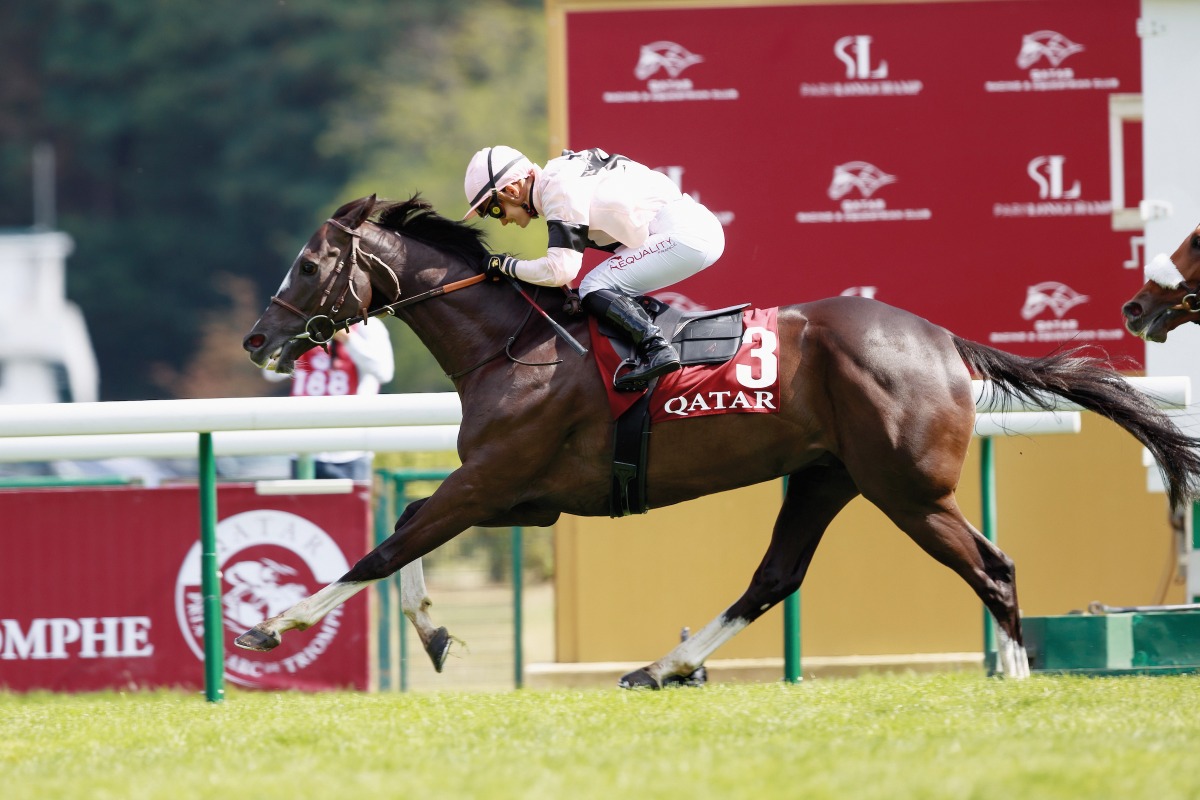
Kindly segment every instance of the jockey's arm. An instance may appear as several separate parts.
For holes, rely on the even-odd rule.
[[[582,249],[576,250],[570,247],[556,246],[552,238],[552,244],[548,247],[546,257],[530,260],[517,260],[514,269],[515,275],[518,279],[531,284],[549,286],[569,286],[579,274],[583,262]]]

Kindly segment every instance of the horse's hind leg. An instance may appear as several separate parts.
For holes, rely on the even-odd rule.
[[[1015,568],[1012,560],[975,529],[962,514],[953,495],[949,494],[930,504],[915,504],[897,492],[889,500],[871,499],[926,552],[958,574],[975,592],[992,614],[998,625],[998,661],[995,674],[1015,678],[1029,677],[1028,657],[1023,642],[1015,579]]]
[[[790,476],[782,507],[774,527],[770,544],[745,593],[720,615],[656,662],[622,677],[618,685],[623,688],[658,688],[674,678],[692,675],[715,650],[772,607],[799,588],[823,534],[831,521],[859,492],[843,465],[837,462],[812,466]]]

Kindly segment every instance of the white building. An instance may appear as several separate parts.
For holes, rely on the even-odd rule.
[[[63,232],[7,232],[0,235],[0,404],[97,401],[99,381],[97,362],[81,311],[76,304],[67,301],[65,289],[66,259],[73,249],[73,240]]]

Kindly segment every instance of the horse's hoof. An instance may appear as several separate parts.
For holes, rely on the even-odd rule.
[[[688,675],[674,675],[667,678],[663,681],[663,687],[673,686],[702,687],[706,685],[708,681],[706,668],[703,665]]]
[[[235,639],[234,644],[241,648],[261,652],[265,652],[273,649],[281,644],[281,637],[276,633],[265,629],[260,626],[255,626]]]
[[[449,651],[452,639],[445,627],[440,627],[434,633],[426,644],[425,648],[437,673],[441,673]]]
[[[625,675],[618,681],[618,687],[624,689],[646,689],[657,690],[661,688],[659,684],[649,673],[647,669],[643,668]]]

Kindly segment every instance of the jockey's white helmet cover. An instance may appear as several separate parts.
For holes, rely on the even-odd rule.
[[[499,190],[526,177],[533,169],[533,163],[516,149],[502,145],[480,149],[471,159],[466,169],[464,189],[469,207],[463,219],[469,217],[492,196],[493,190]]]

